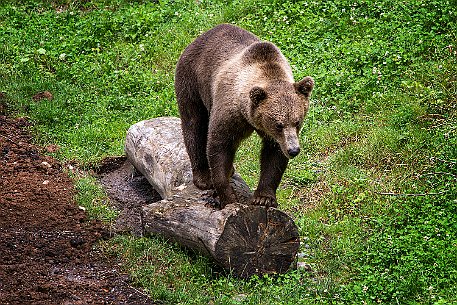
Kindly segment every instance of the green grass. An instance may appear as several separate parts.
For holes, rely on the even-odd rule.
[[[106,223],[113,223],[116,219],[119,213],[114,208],[109,205],[109,199],[101,186],[96,183],[96,179],[87,175],[79,175],[74,177],[76,181],[75,186],[77,191],[76,200],[80,206],[84,208],[89,216],[94,219],[99,219]]]
[[[12,1],[0,3],[0,91],[5,92],[10,115],[27,116],[35,123],[36,140],[42,144],[55,143],[61,148],[54,155],[62,160],[76,161],[83,170],[108,156],[122,155],[125,132],[134,122],[158,116],[178,115],[173,88],[174,67],[181,52],[198,34],[222,22],[237,24],[276,44],[290,60],[296,79],[310,74],[316,81],[309,114],[301,134],[303,153],[291,161],[278,193],[280,207],[295,217],[302,240],[300,260],[310,265],[313,272],[295,270],[280,276],[238,280],[222,272],[207,259],[158,238],[137,238],[119,235],[99,246],[109,256],[120,258],[136,284],[146,290],[153,298],[166,304],[446,304],[457,303],[457,108],[457,3],[453,1],[376,1],[372,0],[304,1],[152,1],[98,0]],[[117,216],[108,206],[106,196],[93,178],[87,174],[77,177],[78,202],[94,217],[110,222]],[[257,184],[259,137],[252,137],[243,144],[237,156],[236,167],[251,187]],[[33,94],[47,90],[53,94],[54,100],[32,101]]]

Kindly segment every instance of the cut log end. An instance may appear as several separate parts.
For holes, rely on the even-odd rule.
[[[215,247],[215,257],[222,266],[233,273],[237,277],[247,278],[255,274],[261,274],[284,273],[289,269],[296,256],[299,246],[299,236],[297,228],[292,219],[284,213],[276,209],[254,206],[249,206],[230,216],[225,223],[224,229]]]

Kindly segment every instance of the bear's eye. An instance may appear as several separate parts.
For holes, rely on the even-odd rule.
[[[277,131],[282,131],[284,127],[285,126],[281,123],[277,123],[276,122],[275,127]]]

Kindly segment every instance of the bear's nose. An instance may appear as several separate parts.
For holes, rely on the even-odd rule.
[[[294,157],[298,155],[300,152],[300,148],[298,147],[294,147],[296,148],[292,148],[288,149],[288,153],[290,157]]]

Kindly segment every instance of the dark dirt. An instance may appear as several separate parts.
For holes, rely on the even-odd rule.
[[[111,204],[121,212],[113,228],[114,231],[119,233],[126,232],[131,233],[137,236],[143,236],[144,232],[143,223],[142,206],[161,200],[160,195],[154,189],[145,177],[135,170],[132,164],[124,157],[114,157],[105,159],[102,164],[95,170],[100,182],[109,196]]]
[[[94,247],[98,240],[109,237],[103,226],[98,222],[88,220],[84,211],[77,206],[74,200],[75,191],[73,187],[73,181],[62,170],[62,166],[58,161],[44,155],[45,150],[32,144],[31,137],[27,130],[29,123],[23,119],[14,120],[0,115],[0,304],[154,304],[145,294],[130,285],[128,276],[119,273],[119,266],[96,251]]]
[[[96,170],[96,173],[99,177],[100,181],[107,193],[111,202],[116,208],[120,210],[126,207],[138,207],[161,200],[159,193],[155,190],[144,176],[135,170],[132,164],[128,161],[126,157],[114,157],[103,160],[103,161]]]

